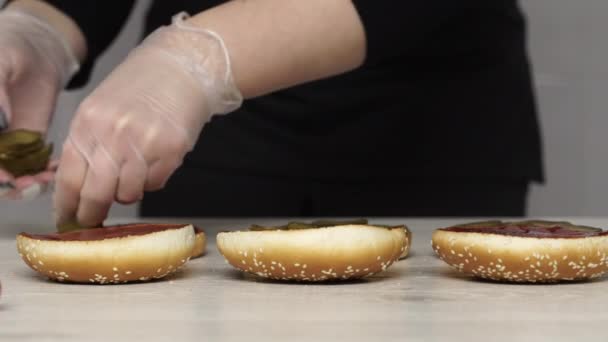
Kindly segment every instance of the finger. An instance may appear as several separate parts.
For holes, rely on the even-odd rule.
[[[57,97],[56,86],[53,82],[48,80],[44,77],[40,77],[39,82],[33,86],[35,89],[16,89],[15,91],[21,93],[29,90],[35,92],[35,98],[28,96],[17,96],[11,97],[11,101],[12,109],[9,129],[24,129],[43,133],[45,136],[49,126],[51,117],[56,105]]]
[[[9,124],[8,117],[5,111],[0,106],[0,131],[4,130],[9,127],[8,126]]]
[[[50,183],[54,181],[55,179],[56,172],[54,171],[45,171],[32,176],[36,179],[37,184],[38,183]]]
[[[124,204],[130,204],[140,200],[143,196],[147,173],[147,163],[143,156],[131,141],[128,138],[125,146],[126,152],[125,162],[121,167],[116,198],[117,202]]]
[[[4,130],[8,127],[10,118],[9,116],[10,112],[10,103],[9,98],[7,92],[7,82],[8,78],[5,77],[5,73],[0,72],[0,131]],[[13,183],[13,176],[6,171],[0,169],[0,197],[5,197],[10,195],[14,191],[15,187]]]
[[[68,221],[72,221],[76,216],[77,211],[80,199],[80,194],[84,181],[88,167],[86,160],[74,144],[72,139],[68,138],[64,145],[55,180],[55,190],[53,198],[56,220],[57,225]]]
[[[0,197],[4,197],[8,195],[11,191],[15,189],[14,180],[13,176],[11,174],[4,170],[0,169]]]
[[[2,72],[0,69],[0,131],[5,130],[9,125],[11,117],[11,106],[10,99],[8,95],[8,77],[6,76],[6,72]]]
[[[29,176],[25,176],[19,177],[14,181],[15,187],[15,194],[12,195],[12,197],[22,200],[31,200],[39,196],[42,192],[42,186],[39,184],[34,176]]]
[[[169,178],[177,168],[181,165],[186,152],[188,151],[188,143],[186,139],[176,139],[174,136],[164,140],[164,145],[158,145],[161,139],[156,139],[152,142],[150,138],[144,141],[146,147],[142,149],[144,152],[144,157],[148,162],[148,172],[145,185],[145,191],[154,191],[162,189],[165,185]]]
[[[19,199],[25,201],[29,201],[34,199],[38,197],[44,192],[46,187],[44,185],[37,183],[33,183],[28,186],[20,191],[18,195]]]
[[[182,161],[181,159],[171,159],[169,160],[159,160],[149,166],[148,173],[146,179],[145,187],[145,191],[156,191],[162,189],[166,184],[168,180],[175,170],[181,165]]]
[[[79,223],[85,226],[96,226],[103,222],[107,215],[115,197],[120,169],[118,164],[115,159],[104,146],[100,144],[95,150],[90,162],[80,196],[80,202],[78,207],[76,216]]]
[[[49,171],[56,172],[58,168],[59,164],[59,160],[55,159],[54,159],[50,161],[47,167],[48,172]]]
[[[0,184],[0,197],[4,196],[11,199],[28,200],[34,199],[45,193],[49,188],[55,177],[55,171],[44,171],[37,174],[18,177],[6,187],[4,187],[5,191],[1,192],[3,188]]]

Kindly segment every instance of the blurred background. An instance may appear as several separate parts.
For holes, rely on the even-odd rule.
[[[536,92],[543,134],[546,181],[545,185],[535,185],[531,193],[528,212],[530,216],[608,216],[608,135],[604,133],[608,128],[608,38],[608,22],[605,17],[608,12],[608,0],[587,0],[580,2],[565,0],[526,0],[520,2],[528,18],[530,51],[535,74]],[[91,83],[82,90],[67,93],[62,96],[50,135],[58,151],[65,136],[70,119],[78,104],[128,52],[140,39],[142,15],[150,3],[145,0],[140,0],[126,27],[97,65]],[[51,196],[48,194],[25,205],[3,201],[0,207],[0,214],[4,222],[18,222],[27,220],[44,221],[51,218]],[[136,207],[116,206],[111,213],[115,217],[135,217]]]

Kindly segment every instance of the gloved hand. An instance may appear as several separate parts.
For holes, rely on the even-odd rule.
[[[10,7],[0,12],[0,130],[24,129],[46,133],[48,128],[58,95],[66,83],[79,67],[79,63],[62,37],[50,26],[38,18],[25,12]],[[34,197],[42,192],[53,179],[57,163],[51,163],[47,170],[36,175],[16,178],[4,170],[0,170],[0,196],[16,199],[27,197]]]
[[[123,203],[132,203],[142,199],[144,191],[160,190],[170,176],[181,164],[184,157],[193,147],[204,125],[213,114],[223,114],[238,108],[243,100],[233,81],[228,53],[221,38],[213,32],[187,25],[185,13],[174,17],[173,24],[156,30],[128,55],[125,61],[114,70],[91,95],[82,102],[72,122],[68,138],[64,145],[57,176],[54,200],[57,224],[76,221],[81,225],[94,226],[103,222],[114,200]]]

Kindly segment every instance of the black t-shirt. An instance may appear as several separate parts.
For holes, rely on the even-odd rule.
[[[183,167],[201,168],[266,176],[327,180],[359,180],[372,179],[396,182],[414,182],[419,179],[461,182],[476,181],[542,180],[541,145],[526,45],[526,29],[524,17],[515,0],[488,1],[484,0],[453,1],[443,0],[388,1],[354,0],[365,28],[368,44],[367,59],[362,67],[352,72],[299,86],[247,101],[234,113],[215,117],[204,129],[194,151],[187,156]],[[70,87],[78,87],[86,82],[95,60],[118,33],[133,6],[133,1],[93,2],[54,0],[48,2],[63,10],[79,24],[88,40],[89,55],[80,72],[71,82]],[[147,14],[145,33],[170,22],[172,15],[182,11],[194,14],[225,1],[182,0],[178,1],[154,1]]]

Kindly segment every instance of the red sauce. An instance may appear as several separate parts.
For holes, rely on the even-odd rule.
[[[516,225],[505,225],[507,226],[485,227],[454,227],[444,228],[441,230],[457,232],[465,232],[482,233],[515,236],[541,238],[575,238],[599,236],[608,234],[608,231],[579,230],[557,226],[553,227],[524,226]]]
[[[41,234],[33,234],[21,233],[21,235],[30,238],[40,240],[69,241],[95,241],[114,238],[119,238],[123,237],[144,235],[171,229],[181,229],[189,224],[164,224],[142,223],[138,223],[136,224],[132,224],[120,225],[109,227],[86,229],[63,233]]]

